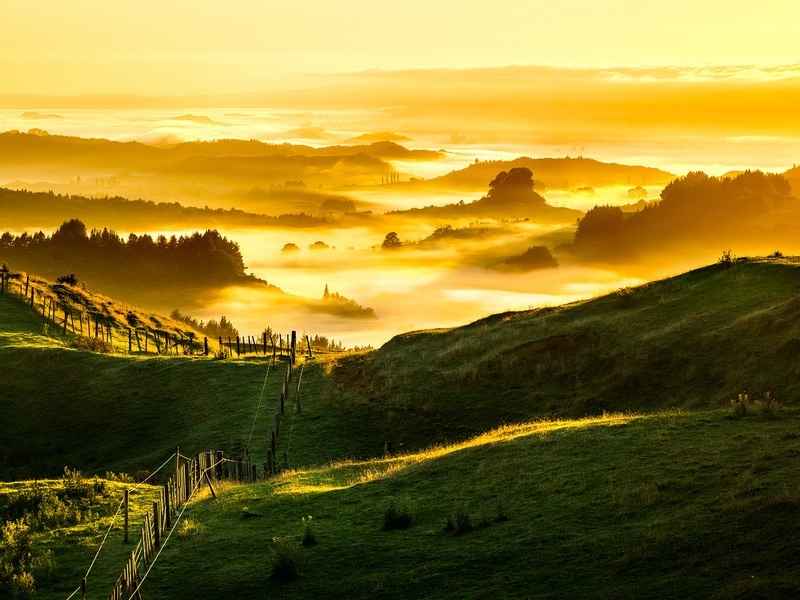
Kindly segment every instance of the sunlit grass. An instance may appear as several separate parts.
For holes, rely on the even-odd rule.
[[[284,472],[276,481],[276,494],[294,494],[323,493],[347,488],[357,485],[391,477],[411,467],[469,449],[489,445],[509,443],[519,438],[533,436],[546,436],[560,431],[624,425],[634,420],[682,413],[672,412],[655,415],[614,414],[571,420],[541,420],[525,423],[505,425],[459,443],[432,446],[424,451],[362,461],[348,460],[338,461],[325,466]]]

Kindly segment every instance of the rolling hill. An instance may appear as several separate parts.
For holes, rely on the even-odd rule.
[[[521,157],[507,161],[479,161],[459,170],[422,182],[417,182],[410,185],[451,189],[480,190],[499,172],[517,168],[527,168],[534,171],[537,189],[575,189],[583,187],[665,185],[673,179],[674,175],[665,171],[651,167],[603,162],[588,158],[539,158]]]
[[[292,469],[267,482],[223,487],[216,501],[203,494],[187,509],[188,526],[171,539],[142,589],[149,597],[205,597],[462,598],[479,594],[512,598],[687,598],[786,598],[800,594],[800,571],[794,566],[800,510],[798,381],[800,261],[790,259],[753,260],[713,265],[662,281],[562,307],[495,315],[464,327],[399,335],[379,350],[309,366],[304,377],[303,412],[287,413],[281,447]],[[183,357],[144,358],[82,352],[40,333],[38,321],[16,300],[0,296],[0,361],[13,376],[5,382],[1,418],[16,422],[3,441],[3,474],[54,473],[63,462],[97,471],[151,467],[176,446],[195,448],[244,435],[263,376],[264,363]],[[96,526],[70,525],[36,533],[35,547],[54,551],[55,564],[38,578],[42,598],[59,598],[75,587],[103,532],[104,517]],[[115,574],[114,551],[93,576],[89,598],[104,597]],[[272,576],[277,555],[296,564],[300,575],[289,582]],[[316,546],[302,546],[303,518],[310,515]],[[392,507],[411,522],[386,530],[387,510]],[[756,402],[732,410],[730,401],[745,390]],[[28,484],[0,485],[0,505],[4,496]],[[106,515],[114,505],[105,499],[95,510]],[[768,390],[779,403],[757,403]],[[266,398],[277,398],[277,387],[270,387]],[[109,538],[118,549],[118,529]]]

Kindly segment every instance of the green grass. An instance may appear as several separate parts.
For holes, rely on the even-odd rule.
[[[41,320],[16,299],[0,295],[0,364],[3,368],[0,420],[4,425],[0,443],[0,478],[13,479],[60,474],[65,464],[90,472],[147,470],[158,464],[179,445],[185,453],[213,447],[227,448],[248,438],[267,363],[263,360],[214,360],[203,357],[151,357],[93,353],[71,349],[65,338],[42,335]],[[273,369],[264,392],[264,399],[253,437],[253,452],[259,461],[265,457],[269,420],[280,392],[280,374]],[[314,379],[312,369],[307,380]]]
[[[591,301],[545,310],[497,315],[463,328],[401,335],[376,352],[310,366],[303,375],[303,412],[295,415],[291,399],[282,426],[279,460],[286,451],[291,470],[271,482],[229,487],[214,501],[203,496],[186,511],[187,525],[174,536],[145,585],[145,597],[332,598],[567,598],[751,598],[796,597],[800,594],[800,460],[800,413],[795,406],[800,378],[800,271],[794,264],[755,262],[705,269]],[[178,444],[188,451],[240,441],[247,435],[265,368],[264,362],[94,354],[69,348],[69,340],[41,334],[40,321],[17,301],[0,297],[0,360],[5,372],[0,418],[5,425],[0,443],[0,478],[57,474],[66,463],[90,471],[149,469],[161,462]],[[54,550],[55,570],[38,576],[41,598],[61,598],[78,583],[103,530],[102,521],[37,533],[36,548]],[[771,389],[785,406],[772,416],[756,412],[737,419],[726,405],[745,388],[754,396]],[[106,597],[127,551],[117,539],[90,586],[90,598]],[[275,540],[296,550],[301,576],[290,583],[270,578]],[[256,436],[263,456],[268,420],[278,394],[279,372],[273,372]],[[414,523],[408,529],[383,530],[385,512],[393,504],[412,513]],[[444,530],[447,519],[467,514],[474,528],[459,535]],[[300,546],[306,516],[312,515],[316,546]],[[382,457],[385,442],[390,442],[397,456]]]
[[[795,559],[800,548],[800,414],[789,410],[772,419],[761,416],[733,419],[727,411],[699,413],[667,413],[645,416],[611,416],[587,420],[533,423],[499,430],[459,445],[388,459],[341,463],[286,474],[274,482],[233,488],[216,500],[200,501],[187,514],[204,526],[202,536],[170,542],[143,589],[147,597],[190,599],[202,591],[213,597],[262,598],[460,598],[471,597],[534,598],[726,598],[795,597],[800,591],[800,570]],[[273,537],[295,546],[300,557],[300,578],[285,584],[270,578]],[[393,500],[414,508],[414,524],[406,530],[383,531],[384,512]],[[444,532],[445,518],[459,511],[469,514],[475,530],[458,536]],[[302,548],[303,517],[312,514],[317,546]]]
[[[553,308],[495,315],[461,328],[400,334],[376,352],[341,360],[331,375],[340,388],[332,397],[349,398],[348,405],[357,406],[373,431],[379,431],[398,448],[422,448],[434,441],[463,439],[500,424],[542,416],[584,416],[606,411],[719,408],[744,389],[759,394],[771,389],[783,403],[794,404],[800,394],[800,269],[797,264],[753,261],[726,267],[714,265],[673,278],[591,300]]]
[[[35,571],[37,598],[65,598],[78,586],[102,541],[104,535],[111,524],[125,487],[130,484],[101,480],[105,487],[105,493],[97,497],[91,506],[92,515],[76,525],[33,531],[34,556],[40,557],[51,552],[50,564]],[[152,512],[152,501],[158,497],[158,488],[146,485],[131,492],[129,518],[130,543],[124,544],[122,525],[123,520],[121,515],[116,518],[115,525],[87,580],[87,588],[94,592],[93,597],[107,597],[138,537],[145,513]],[[60,478],[43,480],[7,483],[0,483],[0,509],[14,496],[44,488],[57,492],[63,489],[63,482]]]

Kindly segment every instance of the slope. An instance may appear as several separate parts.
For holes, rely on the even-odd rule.
[[[151,466],[180,445],[186,453],[209,447],[230,448],[247,440],[265,374],[265,360],[215,360],[210,357],[145,356],[95,353],[72,348],[72,339],[42,335],[41,318],[14,297],[0,296],[0,362],[3,366],[0,421],[5,424],[0,441],[0,478],[6,479],[59,474],[66,464],[87,471],[126,471],[132,473]],[[278,399],[280,378],[272,373],[263,392],[263,416],[257,422],[254,434],[256,456],[262,456],[268,428],[267,409]]]
[[[800,592],[800,571],[795,562],[800,504],[797,490],[800,418],[795,410],[775,417],[752,415],[737,420],[720,411],[707,413],[610,416],[589,420],[531,423],[502,429],[453,447],[439,447],[423,453],[358,463],[349,462],[289,473],[271,483],[239,487],[215,500],[197,504],[189,514],[201,527],[196,535],[169,544],[142,591],[153,597],[195,598],[200,590],[207,598],[410,598],[502,597],[507,598],[675,598],[698,597],[731,598],[790,597]],[[285,583],[271,577],[270,563],[276,549],[275,538],[300,569],[300,578]],[[408,509],[414,524],[406,530],[383,530],[384,513],[391,504]],[[474,530],[457,534],[444,531],[446,519],[458,513],[469,516]],[[302,518],[310,515],[318,546],[301,547]]]
[[[708,266],[679,276],[583,302],[558,307],[495,315],[460,328],[414,332],[397,336],[375,352],[340,360],[331,375],[350,404],[368,414],[394,447],[421,448],[436,440],[462,439],[503,423],[547,415],[580,416],[604,411],[647,410],[671,407],[699,408],[718,407],[745,390],[758,394],[773,390],[785,402],[794,403],[800,392],[800,299],[800,268],[792,259],[767,259]]]

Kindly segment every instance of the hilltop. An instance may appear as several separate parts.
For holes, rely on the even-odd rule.
[[[674,174],[651,167],[602,162],[594,159],[579,157],[541,158],[520,157],[512,160],[478,161],[464,168],[414,185],[453,189],[476,190],[482,189],[499,171],[506,171],[516,168],[528,168],[536,174],[536,189],[575,189],[584,187],[664,185],[674,179]]]
[[[396,447],[421,448],[434,441],[461,439],[501,424],[545,416],[578,416],[614,411],[720,407],[745,389],[759,394],[770,390],[789,403],[798,396],[800,368],[794,357],[800,343],[800,302],[800,270],[797,259],[772,259],[713,265],[670,278],[586,301],[555,307],[495,315],[455,329],[412,332],[397,336],[373,353],[340,360],[331,375],[349,404],[369,416],[370,429],[378,431]],[[376,435],[375,452],[383,441]]]
[[[195,141],[163,146],[158,146],[137,142],[119,142],[101,138],[93,139],[49,134],[41,131],[30,132],[8,131],[0,134],[0,159],[3,169],[20,177],[44,171],[59,175],[102,174],[132,175],[141,173],[166,177],[202,175],[214,179],[222,177],[257,182],[299,179],[332,181],[330,171],[339,178],[356,183],[359,176],[369,175],[379,176],[392,171],[386,160],[437,160],[443,157],[442,152],[410,149],[390,141],[379,141],[366,144],[317,147],[289,143],[272,144],[255,140],[228,139],[212,141]]]
[[[462,202],[440,206],[430,206],[387,213],[393,216],[436,219],[472,219],[487,218],[499,220],[510,219],[528,219],[542,223],[572,223],[583,213],[576,210],[548,205],[544,197],[534,191],[533,174],[528,167],[515,167],[508,171],[495,172],[490,180],[488,193],[480,199],[468,203]]]

